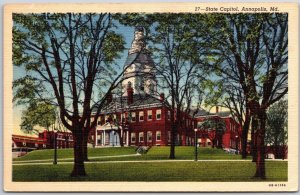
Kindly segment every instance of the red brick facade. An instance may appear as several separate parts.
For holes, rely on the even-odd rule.
[[[238,122],[237,122],[232,118],[228,112],[222,112],[224,113],[217,112],[214,114],[209,114],[201,116],[195,118],[195,122],[199,124],[205,120],[209,117],[211,117],[215,120],[223,121],[225,124],[225,131],[221,134],[223,135],[217,135],[215,130],[214,129],[209,131],[205,129],[203,130],[199,130],[198,134],[200,138],[201,146],[205,147],[206,146],[212,146],[212,138],[214,138],[215,136],[216,141],[215,146],[218,147],[218,146],[224,148],[231,148],[236,149],[237,147],[240,151],[241,145],[241,128]]]
[[[123,141],[124,145],[133,146],[165,146],[170,145],[171,124],[170,117],[170,110],[166,103],[165,105],[161,98],[150,97],[152,103],[144,104],[144,100],[139,101],[139,106],[135,106],[135,108],[130,108],[127,104],[127,109],[118,108],[115,113],[111,110],[107,110],[99,117],[97,131],[93,130],[90,135],[90,139],[92,143],[98,143],[93,146],[111,146],[120,145],[117,142],[113,143],[110,142],[120,138],[110,138],[115,135],[110,132],[116,132],[123,128]],[[240,148],[241,129],[238,123],[231,117],[229,113],[221,113],[209,114],[193,117],[186,113],[181,113],[182,117],[180,120],[180,125],[178,128],[178,133],[176,137],[176,145],[188,146],[189,145],[194,145],[194,140],[195,134],[194,130],[197,126],[198,122],[204,121],[208,117],[212,117],[224,121],[226,128],[223,134],[217,138],[216,146],[220,145],[223,148]],[[210,147],[212,142],[211,137],[216,131],[211,130],[206,132],[206,134],[200,131],[197,132],[198,141],[202,147]],[[134,104],[135,98],[130,97],[130,104]],[[103,143],[104,136],[103,132],[106,132],[105,136],[105,140]],[[116,98],[110,104],[115,104]],[[117,121],[125,121],[122,123]],[[93,139],[97,137],[97,141]],[[106,124],[105,129],[103,126]]]
[[[15,148],[19,148],[40,149],[53,149],[54,147],[54,132],[45,130],[37,135],[39,136],[37,137],[26,136],[16,135],[12,135],[12,143],[13,141],[12,147]],[[57,132],[55,133],[56,137],[56,140],[57,148],[73,148],[73,143],[72,134],[68,132]]]

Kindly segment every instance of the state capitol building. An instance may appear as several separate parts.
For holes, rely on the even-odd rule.
[[[106,105],[102,111],[98,119],[96,128],[91,130],[88,142],[90,147],[123,146],[165,146],[170,145],[171,137],[171,125],[170,116],[171,110],[168,102],[165,98],[165,94],[157,92],[157,81],[155,77],[155,66],[150,53],[145,44],[143,28],[136,27],[134,36],[124,67],[123,79],[120,92],[114,92],[114,95],[109,94],[106,100]],[[237,142],[237,137],[240,137],[241,132],[241,128],[237,122],[231,117],[230,112],[220,112],[218,106],[213,114],[202,109],[192,116],[188,113],[181,113],[181,119],[174,120],[181,120],[183,125],[178,127],[175,144],[185,146],[192,145],[195,143],[194,136],[194,129],[197,128],[199,123],[209,117],[224,121],[226,128],[222,136],[216,141],[221,143],[223,148],[236,148]],[[46,148],[54,148],[50,141],[51,131],[45,131],[40,133],[38,138],[35,138],[23,136],[13,135],[13,143],[16,147],[25,146],[39,149]],[[58,136],[57,144],[58,148],[68,148],[73,146],[72,134],[60,132]],[[208,147],[212,146],[212,140],[209,139],[210,135],[199,135],[198,143],[202,147]]]

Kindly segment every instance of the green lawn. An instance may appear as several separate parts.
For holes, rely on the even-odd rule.
[[[81,178],[73,178],[69,177],[72,170],[72,162],[69,164],[62,164],[63,161],[72,161],[73,153],[73,149],[62,149],[58,150],[58,165],[51,165],[53,157],[53,150],[46,150],[34,151],[23,157],[14,160],[13,173],[13,180],[16,181],[101,181],[258,181],[252,178],[255,171],[255,164],[250,161],[202,161],[197,162],[189,161],[180,162],[176,161],[153,162],[153,160],[168,160],[170,147],[153,147],[145,154],[136,156],[108,157],[109,156],[129,155],[136,154],[134,147],[117,147],[113,148],[89,148],[89,153],[90,161],[85,164],[87,175],[89,176]],[[268,161],[266,164],[267,181],[287,181],[287,161]],[[198,149],[198,160],[237,160],[241,159],[240,155],[228,154],[221,149],[203,148]],[[194,147],[185,147],[176,147],[176,160],[194,160]],[[30,164],[24,165],[24,161],[34,160],[31,163],[39,162],[35,160],[45,160],[49,158],[48,164],[42,164],[36,165]],[[139,160],[144,162],[106,162],[109,161],[126,161],[134,161]],[[65,160],[62,158],[72,158]],[[23,165],[16,165],[20,163]]]
[[[135,154],[135,147],[117,147],[113,148],[88,148],[88,157],[91,157],[89,161],[100,161],[123,160],[165,160],[169,159],[170,147],[153,147],[145,154],[138,156],[121,157],[105,158],[98,158],[94,159],[95,157],[116,156],[122,155]],[[241,159],[241,155],[229,154],[225,153],[222,149],[202,148],[198,148],[198,159],[201,160],[229,159],[232,160],[237,159]],[[35,161],[48,159],[52,162],[54,150],[37,150],[29,153],[25,156],[15,159],[14,158],[14,162],[31,160]],[[176,146],[175,151],[176,159],[185,160],[191,160],[195,158],[195,151],[193,146]],[[73,158],[73,149],[58,149],[58,162],[68,161],[72,161],[72,159],[62,160],[68,158]]]
[[[200,147],[202,148],[198,148],[198,159],[203,160],[209,160],[220,159],[218,160],[225,159],[232,159],[230,160],[237,159],[241,159],[241,156],[239,155],[225,153],[222,149],[218,149],[214,148],[214,149],[208,147],[204,148]],[[146,155],[143,155],[143,158],[148,159],[168,159],[170,150],[170,147],[152,147]],[[176,159],[181,159],[190,160],[195,158],[195,148],[192,146],[178,146],[176,147],[175,148],[175,153]]]
[[[88,156],[90,157],[111,156],[134,154],[136,153],[134,147],[114,147],[116,148],[110,147],[112,148],[88,148]],[[26,155],[22,157],[13,159],[15,161],[37,160],[53,159],[54,151],[53,149],[48,149],[46,150],[38,150],[30,152]],[[58,148],[57,153],[58,160],[60,159],[69,158],[73,158],[73,149],[59,149]]]
[[[79,178],[73,178],[69,176],[72,169],[73,164],[43,165],[31,165],[13,166],[13,181],[228,181],[259,181],[259,179],[253,179],[252,177],[255,171],[255,164],[250,161],[234,161],[222,162],[218,161],[202,162],[201,161],[195,162],[130,162],[108,163],[110,162],[98,163],[92,162],[85,165],[88,176]],[[287,181],[287,161],[268,161],[266,164],[266,169],[267,181]]]

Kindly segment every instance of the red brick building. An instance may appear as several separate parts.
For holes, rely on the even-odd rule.
[[[153,146],[157,145],[162,146],[170,145],[171,129],[170,115],[171,111],[168,102],[164,99],[164,94],[157,92],[154,63],[144,41],[143,29],[137,28],[135,32],[135,36],[128,54],[124,67],[124,72],[122,85],[120,94],[109,95],[107,99],[107,106],[103,109],[97,123],[99,125],[91,132],[89,140],[95,147],[102,146],[114,146],[122,144],[129,146]],[[181,113],[180,125],[176,138],[176,145],[193,145],[195,135],[194,130],[197,126],[197,123],[202,121],[209,117],[214,117],[224,121],[226,125],[226,129],[221,138],[223,147],[235,148],[237,139],[236,136],[240,137],[239,133],[240,129],[237,124],[228,113],[217,113],[213,115],[202,110],[193,117],[187,113]],[[210,146],[209,136],[205,136],[197,135],[200,136],[201,145],[206,146]],[[212,130],[209,134],[213,134]]]
[[[124,66],[123,82],[121,84],[121,92],[115,92],[107,97],[106,104],[98,119],[96,128],[91,130],[88,142],[95,147],[106,146],[117,146],[121,145],[130,146],[165,146],[170,145],[171,137],[171,123],[170,118],[171,112],[170,107],[163,93],[157,92],[157,82],[155,77],[155,73],[154,63],[144,41],[143,28],[136,28],[135,35]],[[218,135],[217,144],[227,148],[235,148],[237,139],[236,136],[240,137],[240,129],[229,113],[218,112],[214,115],[201,110],[194,117],[188,113],[181,113],[181,118],[176,120],[180,120],[180,124],[176,137],[176,145],[181,145],[186,146],[195,144],[195,133],[194,129],[198,127],[198,123],[209,117],[213,117],[217,120],[225,121],[226,127],[224,134]],[[49,131],[44,131],[35,139],[32,138],[32,143],[37,148],[53,148],[54,138],[53,132]],[[66,148],[73,147],[72,135],[68,133],[57,132],[57,148]],[[205,134],[197,133],[201,146],[212,146],[210,137],[215,132],[211,130]],[[25,144],[32,144],[28,140]]]
[[[241,128],[238,122],[234,120],[229,111],[221,112],[219,112],[219,107],[216,107],[216,113],[209,113],[203,110],[196,114],[195,117],[195,122],[199,128],[199,124],[208,119],[210,119],[223,122],[225,125],[224,131],[220,134],[219,135],[217,134],[215,129],[213,129],[209,130],[205,129],[201,131],[200,128],[198,134],[200,138],[199,141],[203,147],[207,146],[211,146],[213,145],[212,140],[213,142],[213,138],[215,138],[215,146],[217,147],[228,148],[240,149],[241,145]]]
[[[44,131],[38,134],[38,137],[26,136],[16,135],[12,135],[12,148],[26,148],[30,150],[37,149],[53,149],[55,144],[54,139],[54,132],[45,130]],[[55,131],[57,149],[58,148],[73,148],[73,141],[72,134],[68,132],[63,132],[57,131],[56,133]]]

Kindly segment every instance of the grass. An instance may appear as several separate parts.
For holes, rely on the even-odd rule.
[[[206,147],[206,148],[200,147],[202,148],[198,148],[198,159],[203,160],[212,160],[216,159],[223,160],[229,159],[232,160],[237,159],[241,159],[240,155],[231,154],[225,153],[222,149],[218,149],[214,148],[214,149]],[[159,159],[163,160],[164,159],[168,159],[170,150],[170,147],[152,147],[147,154],[143,156],[146,159],[150,159],[154,160],[155,159]],[[176,159],[189,160],[194,159],[195,157],[195,148],[192,146],[178,146],[176,147],[175,148],[175,153]]]
[[[222,181],[226,182],[235,181],[262,181],[259,179],[253,179],[252,177],[255,171],[255,164],[250,161],[232,161],[222,162],[218,161],[202,162],[176,162],[142,162],[96,163],[89,163],[85,164],[86,171],[89,176],[77,178],[73,178],[69,176],[72,169],[73,164],[43,165],[31,165],[13,166],[13,181]],[[268,161],[266,164],[266,171],[267,179],[263,181],[283,181],[287,181],[287,161]]]
[[[88,148],[88,157],[92,157],[89,161],[109,161],[116,160],[120,161],[136,160],[165,160],[169,159],[170,147],[153,147],[145,154],[139,156],[117,157],[118,155],[122,155],[135,154],[135,147],[117,147],[113,148]],[[240,155],[230,154],[225,153],[222,149],[202,148],[198,148],[198,160],[230,160],[241,159]],[[54,152],[52,148],[52,150],[41,150],[33,151],[22,157],[14,159],[14,163],[21,161],[34,160],[34,162],[40,160],[44,160],[49,159],[49,161],[52,161]],[[192,146],[176,146],[175,151],[176,159],[183,160],[191,160],[195,158],[195,148]],[[58,161],[61,162],[72,161],[73,155],[73,149],[58,149]],[[94,159],[94,157],[105,157],[107,158],[98,158]],[[107,156],[117,156],[115,157],[106,157]]]
[[[85,164],[86,171],[88,175],[87,177],[73,178],[69,176],[72,170],[73,163],[67,164],[62,164],[63,161],[73,161],[73,149],[58,149],[58,165],[51,165],[54,150],[46,150],[34,151],[23,157],[14,160],[13,173],[13,180],[16,181],[228,181],[261,181],[258,179],[252,179],[255,171],[255,164],[250,161],[201,161],[197,162],[189,161],[180,162],[176,161],[153,162],[153,160],[168,160],[170,147],[153,147],[145,154],[137,156],[116,157],[120,155],[136,154],[134,147],[118,147],[114,148],[89,148],[89,153],[90,161]],[[287,181],[287,161],[268,161],[266,164],[267,181]],[[240,155],[228,154],[221,149],[201,148],[198,151],[198,160],[241,160]],[[176,160],[194,160],[194,147],[183,147],[178,146],[175,149]],[[46,160],[49,159],[49,164],[44,164],[34,165],[29,163],[25,165],[16,165],[25,161],[35,160],[33,163],[37,160]],[[142,162],[99,162],[102,161],[140,161]],[[95,159],[94,157],[100,157]]]
[[[112,148],[88,148],[88,156],[91,157],[112,156],[134,154],[136,153],[134,147],[114,147],[116,148],[110,147]],[[39,160],[53,159],[54,151],[53,149],[48,149],[46,150],[39,150],[33,151],[22,157],[13,159],[14,162],[20,161]],[[58,148],[57,153],[58,160],[68,158],[73,158],[73,149],[59,149]]]

